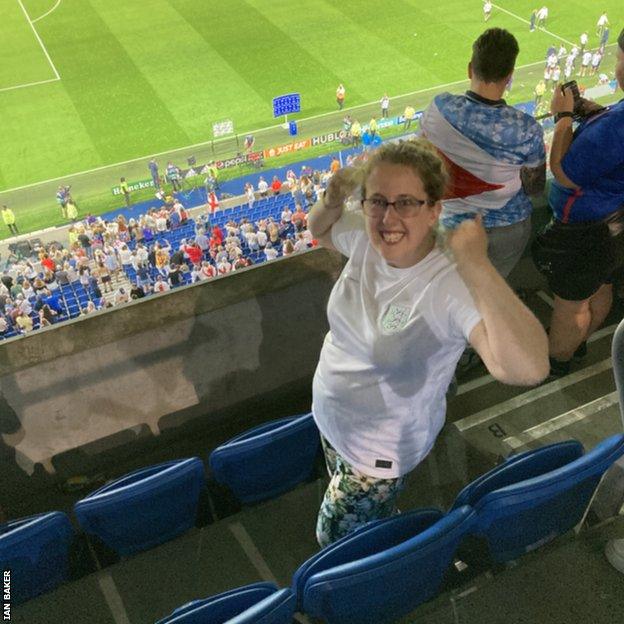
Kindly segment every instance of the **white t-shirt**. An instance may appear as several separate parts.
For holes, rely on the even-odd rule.
[[[592,59],[592,54],[589,50],[583,54],[582,61],[582,65],[585,66],[589,65],[589,64]]]
[[[488,1],[486,1],[483,6],[484,13],[490,13],[492,10],[492,3]]]
[[[608,21],[607,15],[606,14],[602,14],[599,18],[598,23],[597,21],[597,26],[605,26]]]
[[[345,213],[332,229],[332,240],[335,247],[349,259],[330,296],[328,307],[329,332],[326,336],[313,382],[313,414],[320,431],[344,458],[360,471],[372,477],[395,478],[409,472],[427,455],[444,423],[446,407],[445,394],[470,333],[481,319],[471,296],[450,259],[437,247],[415,266],[405,269],[390,267],[369,243],[361,213]]]

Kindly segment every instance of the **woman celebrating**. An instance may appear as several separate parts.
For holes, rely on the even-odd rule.
[[[540,324],[499,275],[487,258],[487,239],[480,218],[465,222],[447,236],[453,261],[436,244],[436,228],[447,177],[442,163],[428,142],[421,140],[385,145],[375,152],[360,170],[341,169],[332,178],[324,198],[315,204],[308,218],[309,229],[322,246],[339,251],[349,259],[327,302],[330,330],[325,339],[313,384],[313,415],[321,433],[330,480],[318,517],[317,539],[323,547],[369,521],[395,514],[397,497],[409,473],[426,457],[445,421],[445,395],[461,353],[470,342],[494,377],[508,384],[533,385],[543,380],[548,372],[547,337]],[[344,201],[362,194],[357,210],[346,210]]]

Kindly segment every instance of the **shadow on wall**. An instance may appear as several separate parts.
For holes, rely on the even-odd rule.
[[[5,374],[0,382],[4,393],[2,454],[3,474],[9,474],[11,492],[21,492],[20,500],[7,504],[6,512],[28,510],[29,493],[67,482],[67,478],[79,476],[89,491],[94,483],[163,459],[195,454],[205,459],[209,451],[227,438],[258,423],[309,409],[311,380],[327,326],[325,307],[339,264],[312,252],[291,265],[296,276],[282,269],[290,259],[228,277],[185,289],[90,319],[81,329],[80,345],[88,347]],[[138,309],[143,316],[142,329],[108,342],[101,337],[104,325],[136,326]],[[67,341],[72,334],[55,330],[47,332],[47,338]]]

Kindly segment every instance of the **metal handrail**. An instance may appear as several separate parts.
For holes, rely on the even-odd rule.
[[[616,387],[619,397],[619,401],[620,413],[624,427],[624,318],[615,330],[612,342],[612,351],[613,371]]]

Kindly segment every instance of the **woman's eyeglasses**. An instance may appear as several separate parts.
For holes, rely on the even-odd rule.
[[[398,215],[403,218],[416,217],[423,205],[430,203],[426,200],[422,200],[409,196],[401,197],[392,202],[388,201],[385,197],[379,196],[375,196],[370,198],[364,198],[362,201],[362,207],[363,211],[367,216],[376,217],[380,217],[385,215],[388,206],[393,206]]]

